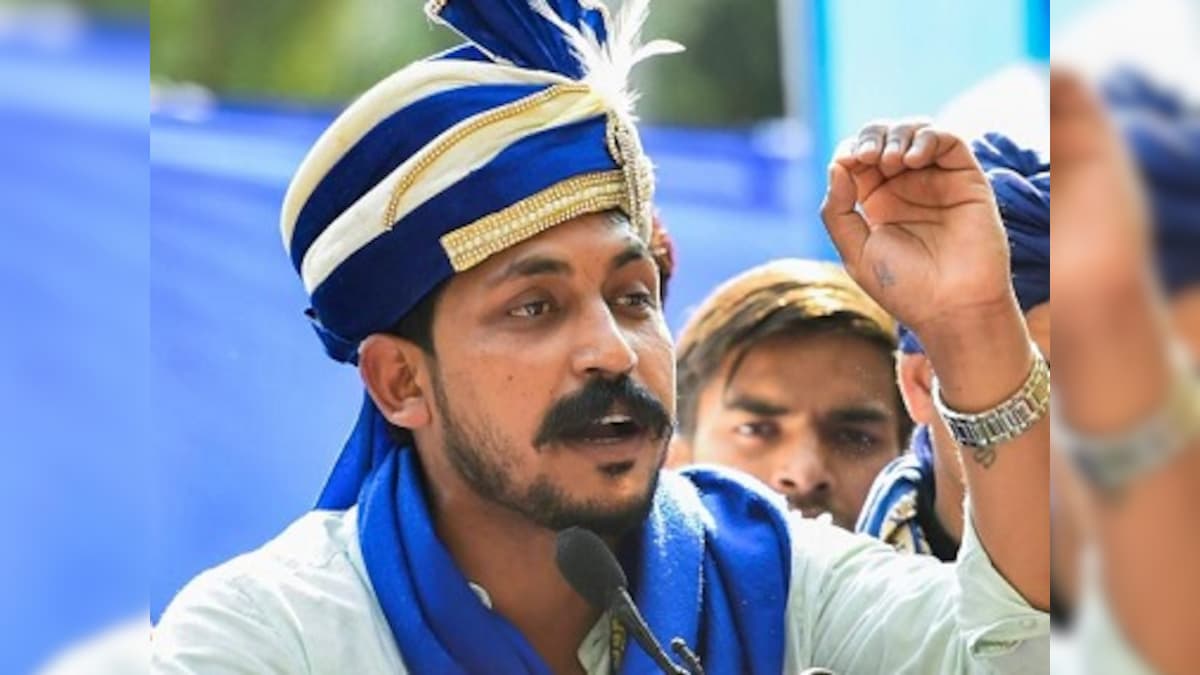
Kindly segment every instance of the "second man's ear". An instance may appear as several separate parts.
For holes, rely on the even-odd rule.
[[[360,375],[369,394],[384,417],[395,426],[411,429],[419,429],[429,424],[432,418],[426,392],[419,382],[426,364],[419,347],[399,337],[383,334],[374,334],[367,337],[360,346],[358,362]]]
[[[912,354],[903,353],[898,355],[897,366],[897,378],[904,404],[910,416],[916,424],[925,425],[932,424],[937,417],[932,395],[933,375],[931,363],[926,355],[918,353]]]

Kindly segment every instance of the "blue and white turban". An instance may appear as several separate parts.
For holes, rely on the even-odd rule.
[[[990,132],[972,143],[973,153],[988,177],[995,195],[1010,247],[1010,265],[1013,287],[1022,312],[1050,300],[1050,162],[1037,151],[1021,147],[1002,133]],[[899,349],[905,353],[920,353],[924,351],[915,334],[903,326],[899,326]]]
[[[653,176],[633,122],[633,95],[625,88],[629,69],[645,57],[681,49],[662,40],[639,46],[637,40],[647,3],[635,2],[610,26],[604,7],[579,0],[432,0],[424,7],[428,17],[461,33],[471,44],[409,65],[368,90],[332,123],[304,160],[287,190],[281,217],[282,240],[311,300],[309,315],[330,357],[352,363],[363,338],[391,327],[441,282],[524,240],[576,216],[615,209],[623,211],[648,243],[651,231]]]

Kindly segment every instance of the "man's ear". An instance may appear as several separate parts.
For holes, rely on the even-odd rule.
[[[900,353],[897,360],[897,377],[902,398],[910,416],[917,424],[926,425],[932,424],[937,418],[932,396],[933,374],[931,363],[926,355],[919,353],[912,354]]]
[[[430,423],[431,415],[427,393],[420,383],[426,373],[426,360],[421,349],[414,344],[402,338],[385,334],[371,334],[360,344],[358,361],[360,375],[376,406],[387,420],[397,426],[412,430],[422,428]]]

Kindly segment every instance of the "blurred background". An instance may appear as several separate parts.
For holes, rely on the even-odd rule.
[[[21,290],[3,301],[13,321],[2,338],[10,356],[0,379],[12,479],[4,504],[18,515],[9,543],[31,554],[0,558],[6,608],[0,615],[0,672],[26,672],[51,651],[145,608],[147,584],[152,618],[196,572],[264,542],[311,505],[359,409],[358,374],[326,359],[301,313],[307,301],[282,249],[276,217],[287,181],[310,145],[348,100],[404,64],[456,43],[454,35],[424,19],[419,0],[150,0],[96,0],[71,4],[0,2],[0,112],[5,118],[0,198],[24,234],[14,246],[0,248],[0,272]],[[837,140],[872,118],[943,114],[967,131],[989,126],[1000,105],[961,105],[964,92],[1033,90],[1022,106],[1029,143],[1046,142],[1037,84],[1049,54],[1050,17],[1066,20],[1098,3],[1092,0],[960,2],[956,0],[659,0],[653,3],[648,37],[668,37],[688,46],[684,54],[651,60],[637,72],[644,142],[658,167],[658,206],[675,243],[678,264],[666,310],[674,331],[711,287],[740,270],[778,256],[834,257],[817,215],[828,158]]]
[[[5,515],[0,574],[0,673],[28,673],[50,653],[120,619],[146,612],[147,547],[146,494],[151,475],[148,439],[149,327],[148,109],[149,25],[144,8],[133,3],[98,2],[83,6],[0,3],[0,179],[0,209],[6,241],[0,248],[0,355],[0,450],[5,462],[0,507]]]

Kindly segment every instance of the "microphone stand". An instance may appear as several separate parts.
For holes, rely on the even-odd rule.
[[[645,621],[637,610],[635,605],[626,588],[620,587],[612,594],[611,607],[617,620],[621,623],[665,675],[702,675],[695,673],[691,673],[672,662],[662,647],[654,637]],[[681,641],[679,637],[675,639]]]
[[[705,675],[704,670],[698,656],[688,646],[682,637],[674,637],[671,642],[671,648],[684,663],[691,675]]]

